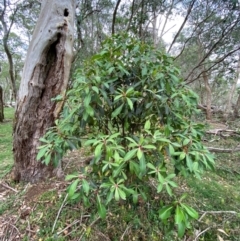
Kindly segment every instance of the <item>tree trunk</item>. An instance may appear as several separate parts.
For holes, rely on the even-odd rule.
[[[3,8],[2,13],[0,16],[0,22],[2,23],[3,33],[3,45],[5,53],[6,53],[9,65],[9,73],[11,84],[11,86],[13,93],[14,100],[16,100],[17,92],[16,83],[16,79],[14,73],[14,68],[13,57],[8,44],[9,36],[11,28],[13,24],[14,17],[16,13],[17,7],[14,11],[11,17],[11,20],[8,29],[7,22],[5,19],[5,14],[7,15],[6,11],[7,5],[7,1],[5,0],[3,2]]]
[[[208,77],[206,71],[204,71],[203,74],[203,78],[205,86],[206,92],[206,119],[208,120],[212,120],[212,114],[211,107],[212,101],[212,97],[211,86],[210,88]]]
[[[15,117],[13,150],[14,154],[14,165],[13,178],[17,181],[37,182],[53,175],[53,165],[46,165],[36,161],[36,156],[38,152],[37,147],[40,145],[39,138],[45,134],[49,127],[53,126],[56,119],[57,119],[64,103],[51,101],[52,98],[60,94],[65,95],[70,72],[71,62],[73,54],[72,50],[73,44],[73,30],[75,10],[75,0],[43,0],[40,15],[33,34],[32,40],[29,47],[23,71],[20,87]]]
[[[234,94],[236,90],[239,77],[240,67],[240,56],[239,54],[238,64],[237,68],[236,77],[234,82],[231,88],[231,91],[229,93],[227,104],[226,106],[224,115],[227,121],[227,117],[228,119],[230,112],[231,114],[232,106],[232,102]],[[236,117],[238,116],[234,114],[235,118]],[[235,107],[234,109],[236,109]]]
[[[3,106],[4,108],[3,94],[3,90],[1,86],[0,87],[0,122],[3,122],[4,118],[4,109]]]

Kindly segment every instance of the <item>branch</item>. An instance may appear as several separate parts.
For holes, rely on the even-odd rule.
[[[187,82],[185,83],[188,84],[189,84],[193,82],[199,78],[204,72],[208,72],[210,70],[218,64],[224,60],[229,56],[238,51],[239,49],[240,51],[240,44],[237,48],[229,52],[223,56],[218,59],[214,61],[213,60],[213,65],[212,65],[208,68],[207,68],[199,73],[197,76],[197,77],[194,78]],[[196,65],[198,66],[194,68],[191,72],[191,74],[193,73],[195,69],[196,69],[200,66],[202,65]],[[189,75],[186,79],[185,77],[185,81],[189,78],[190,74]]]
[[[232,26],[227,30],[227,29],[229,26],[226,27],[223,31],[220,38],[215,42],[209,50],[202,58],[198,63],[191,71],[185,79],[185,81],[187,81],[197,68],[198,69],[203,63],[204,65],[204,62],[211,54],[215,48],[219,45],[222,40],[224,40],[237,24],[238,22],[239,24],[239,17]],[[225,55],[221,58],[220,57],[220,61],[216,63],[207,70],[201,72],[198,76],[198,78],[203,74],[203,72],[207,72],[208,71],[214,66],[218,63],[225,59],[226,57],[230,55],[233,51],[231,51],[231,52]],[[191,83],[195,80],[198,79],[196,78],[193,80],[191,80],[187,82],[187,84]],[[239,48],[238,47],[234,52],[238,50],[240,47]]]
[[[120,4],[121,0],[118,0],[114,10],[112,24],[112,34],[113,36],[115,32],[115,28],[114,30],[115,26],[116,18],[118,8]]]
[[[186,15],[184,20],[182,24],[174,38],[167,52],[168,53],[169,53],[173,45],[176,41],[176,40],[181,32],[186,23],[186,21],[187,21],[190,14],[192,10],[193,6],[196,1],[197,0],[193,0],[189,6],[188,10],[187,11],[187,15]]]
[[[212,152],[221,153],[228,153],[239,152],[240,150],[240,146],[238,146],[232,149],[217,148],[213,147],[207,147],[208,150]]]

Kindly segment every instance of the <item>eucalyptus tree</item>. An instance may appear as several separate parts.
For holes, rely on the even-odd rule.
[[[11,3],[7,0],[3,0],[3,1],[0,5],[0,22],[1,24],[0,29],[2,37],[2,42],[9,64],[9,73],[14,100],[17,96],[16,79],[15,81],[14,68],[14,62],[12,54],[10,48],[8,41],[9,43],[9,38],[14,21],[14,17],[15,17],[17,11],[17,7],[13,5],[16,3]]]
[[[224,1],[220,0],[216,1],[211,0],[204,2],[200,1],[196,1],[193,7],[192,12],[189,16],[185,29],[183,29],[181,37],[178,42],[180,45],[171,52],[175,54],[175,59],[181,66],[185,66],[183,69],[183,77],[188,84],[198,81],[203,82],[206,93],[206,103],[207,107],[206,111],[207,115],[207,119],[211,119],[212,88],[211,85],[219,79],[223,75],[222,72],[228,73],[230,68],[235,68],[234,60],[237,52],[240,49],[239,40],[240,21],[239,6],[235,1]],[[191,51],[192,61],[188,63],[189,57],[187,55]],[[182,7],[186,6],[184,0],[182,3]]]
[[[53,126],[56,119],[62,109],[63,101],[57,103],[51,99],[59,95],[64,96],[67,87],[73,54],[72,49],[74,37],[73,29],[75,12],[75,0],[64,0],[60,1],[54,0],[42,0],[41,10],[29,47],[23,70],[15,116],[13,149],[14,155],[14,165],[13,176],[16,181],[20,181],[35,182],[53,175],[54,166],[50,165],[46,166],[40,162],[37,162],[36,157],[38,152],[39,138],[43,136],[49,127]]]
[[[3,37],[0,41],[0,49],[2,50],[2,54],[0,56],[1,62],[5,62],[7,59],[8,65],[8,75],[6,77],[10,82],[12,97],[9,97],[9,100],[16,99],[18,90],[19,72],[22,67],[29,43],[30,39],[30,35],[33,30],[33,26],[35,23],[36,15],[39,10],[40,3],[36,1],[30,0],[24,1],[8,0],[4,0],[0,5],[0,35]],[[2,78],[1,76],[1,81],[3,81]]]

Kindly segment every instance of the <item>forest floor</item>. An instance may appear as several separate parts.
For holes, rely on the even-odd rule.
[[[193,223],[193,232],[188,232],[184,239],[178,239],[173,232],[165,235],[160,231],[161,224],[156,213],[144,202],[133,208],[129,203],[121,202],[112,206],[108,213],[106,220],[101,220],[97,215],[90,215],[93,211],[84,209],[81,203],[68,202],[66,192],[69,182],[63,180],[51,179],[46,182],[37,184],[17,184],[12,182],[10,172],[13,164],[12,149],[12,129],[13,109],[5,108],[5,122],[0,124],[0,241],[6,241],[31,240],[35,241],[72,240],[88,240],[92,241],[125,240],[156,240],[215,241],[240,241],[240,152],[216,155],[215,158],[216,166],[214,171],[205,172],[201,180],[192,177],[187,179],[179,178],[178,194],[188,193],[187,203],[196,209],[199,213],[199,220]],[[90,154],[83,150],[70,152],[64,159],[63,164],[65,175],[74,171],[79,171]],[[215,135],[208,136],[208,143],[219,147],[232,148],[238,145],[240,137],[221,139]],[[240,126],[237,122],[234,126]]]

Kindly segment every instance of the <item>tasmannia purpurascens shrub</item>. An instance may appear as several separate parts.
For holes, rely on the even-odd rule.
[[[174,65],[171,57],[144,43],[127,35],[115,35],[104,42],[101,51],[88,60],[84,64],[76,73],[72,88],[68,91],[64,109],[61,118],[42,140],[43,144],[40,148],[38,158],[48,164],[52,158],[56,163],[66,151],[78,145],[80,140],[83,146],[91,146],[94,156],[89,166],[85,167],[81,175],[77,174],[67,175],[67,180],[73,181],[68,190],[70,199],[81,199],[86,206],[91,206],[91,199],[96,199],[100,217],[105,217],[109,203],[115,200],[127,200],[136,204],[140,198],[147,201],[152,198],[152,193],[155,187],[155,195],[168,195],[174,199],[174,188],[177,187],[176,175],[194,175],[198,177],[204,169],[213,167],[213,158],[200,141],[203,134],[203,125],[192,122],[191,117],[196,111],[197,95],[184,85],[178,70]],[[197,211],[182,202],[185,196],[178,200],[158,207],[159,213],[159,219],[177,224],[179,236],[183,236],[185,229],[190,227],[190,221],[198,217]],[[54,101],[61,100],[61,96],[57,96]],[[86,141],[81,141],[84,137],[88,137]]]

